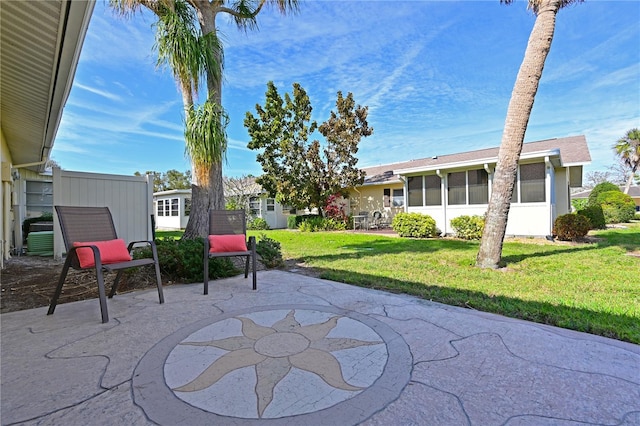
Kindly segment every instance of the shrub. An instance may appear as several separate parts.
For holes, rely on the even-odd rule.
[[[404,237],[423,238],[437,236],[436,231],[436,221],[430,216],[417,213],[399,213],[392,219],[392,228],[399,236]]]
[[[317,216],[304,220],[299,226],[299,230],[303,232],[333,231],[345,230],[347,225],[343,221],[330,218],[324,218]]]
[[[606,227],[606,223],[605,218],[602,207],[599,205],[591,205],[577,211],[577,214],[584,216],[589,219],[590,224],[592,229],[603,229]]]
[[[588,218],[582,215],[572,213],[558,216],[554,222],[553,234],[557,236],[558,239],[565,241],[575,241],[585,236],[588,232],[591,226]]]
[[[262,263],[268,268],[275,268],[283,265],[284,263],[281,251],[281,244],[277,241],[268,237],[264,234],[261,234],[256,244],[256,252],[260,255]]]
[[[635,220],[640,220],[640,212],[636,212],[635,215]]]
[[[578,198],[574,199],[571,199],[571,204],[574,210],[575,211],[579,211],[585,209],[588,205],[588,199],[586,198]]]
[[[451,220],[451,225],[456,232],[457,237],[468,240],[481,239],[485,222],[484,216],[473,215],[475,216],[460,216]]]
[[[297,229],[299,228],[301,223],[309,219],[317,218],[321,216],[317,215],[314,215],[310,214],[311,215],[305,215],[289,216],[287,221],[287,225],[288,229]]]
[[[247,228],[250,230],[269,230],[270,228],[267,222],[262,218],[255,218],[248,221]]]
[[[618,186],[610,182],[603,182],[596,185],[592,190],[589,196],[588,201],[588,205],[594,205],[598,204],[597,199],[600,194],[604,192],[614,191],[621,192]]]
[[[200,238],[193,240],[176,240],[172,238],[164,238],[155,240],[158,253],[159,263],[162,274],[173,281],[186,283],[203,282],[203,268],[204,240]],[[209,262],[209,275],[211,279],[221,278],[235,275],[237,271],[229,258],[212,258]],[[151,257],[151,250],[148,246],[134,251],[134,258],[147,257]]]
[[[602,208],[606,223],[621,223],[628,222],[635,217],[635,203],[629,195],[618,190],[616,191],[607,191],[599,194],[596,201]]]

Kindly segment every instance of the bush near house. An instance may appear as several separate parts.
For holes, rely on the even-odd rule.
[[[450,221],[451,225],[454,229],[458,238],[469,240],[476,240],[481,239],[485,223],[485,220],[483,216],[476,215],[472,216],[464,215],[455,218]]]
[[[588,201],[588,205],[598,205],[597,199],[600,194],[604,192],[614,191],[621,192],[618,186],[610,182],[603,182],[596,185],[592,190],[589,196]]]
[[[317,215],[297,215],[295,216],[289,216],[287,220],[287,228],[290,229],[298,229],[301,223],[306,220],[316,218],[321,216]]]
[[[604,213],[602,207],[599,205],[590,205],[592,206],[587,206],[582,209],[577,211],[577,214],[584,216],[589,219],[590,224],[592,229],[606,229],[606,223]]]
[[[250,220],[249,220],[247,225],[247,229],[252,230],[269,230],[270,228],[268,224],[265,219],[261,218],[254,218]]]
[[[433,237],[437,236],[436,222],[431,216],[418,213],[406,213],[399,213],[392,219],[392,228],[401,237],[422,238]]]
[[[346,230],[346,225],[343,221],[331,218],[325,218],[317,216],[312,218],[307,219],[300,223],[298,229],[303,232],[335,231],[341,231]]]
[[[607,224],[614,223],[621,223],[628,222],[635,217],[635,203],[630,196],[618,190],[616,191],[607,191],[599,194],[596,200],[597,204],[601,206],[604,214],[605,220]]]
[[[566,241],[575,241],[584,237],[589,231],[591,227],[591,223],[587,217],[579,214],[567,214],[558,216],[554,222],[553,233],[559,240]]]

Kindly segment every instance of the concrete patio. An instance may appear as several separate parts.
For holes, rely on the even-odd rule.
[[[47,307],[1,315],[1,421],[3,425],[145,425],[256,424],[301,425],[640,425],[640,346],[595,336],[434,303],[412,297],[370,290],[283,271],[261,271],[258,276],[258,291],[250,290],[250,281],[240,276],[211,282],[208,296],[202,295],[202,284],[165,286],[166,303],[160,306],[154,289],[117,295],[109,301],[110,323],[101,324],[97,299],[58,305],[54,316],[45,316]]]

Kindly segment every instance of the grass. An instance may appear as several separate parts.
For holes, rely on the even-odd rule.
[[[508,264],[503,270],[482,270],[474,266],[479,243],[449,239],[414,240],[367,234],[339,233],[305,233],[283,230],[261,231],[281,243],[284,257],[298,260],[320,271],[320,277],[365,287],[409,294],[433,301],[485,311],[604,336],[640,344],[640,258],[628,255],[631,251],[640,255],[640,223],[635,222],[624,229],[612,229],[594,232],[599,242],[584,244],[552,243],[533,239],[505,240],[502,259]]]
[[[318,270],[323,278],[365,287],[414,295],[425,299],[595,334],[640,344],[640,258],[628,254],[640,255],[640,221],[623,228],[614,228],[591,233],[598,242],[581,244],[555,243],[533,239],[506,239],[503,249],[503,259],[508,266],[501,270],[483,270],[474,266],[479,243],[450,239],[404,239],[380,235],[339,232],[305,233],[287,230],[255,231],[251,235],[265,234],[281,243],[284,259],[294,259]],[[182,235],[158,232],[158,237]]]

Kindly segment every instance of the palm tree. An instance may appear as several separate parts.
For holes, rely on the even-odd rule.
[[[186,148],[192,162],[194,182],[192,186],[192,202],[190,216],[183,238],[194,238],[204,236],[208,233],[208,209],[225,209],[222,173],[222,161],[226,147],[226,125],[229,119],[222,107],[222,87],[223,49],[218,37],[216,19],[219,14],[227,14],[232,16],[238,28],[244,30],[257,28],[257,16],[265,5],[275,6],[280,12],[298,11],[298,0],[109,0],[113,8],[122,14],[133,13],[143,6],[155,13],[159,19],[157,29],[165,32],[166,37],[157,38],[157,46],[159,54],[172,70],[182,93],[185,110],[185,129]],[[206,75],[207,99],[203,105],[196,109],[193,99],[199,85],[199,75]],[[193,33],[196,21],[200,32]]]
[[[614,146],[614,149],[624,165],[631,171],[625,187],[624,193],[628,194],[632,182],[640,166],[640,131],[637,127],[628,131],[625,136],[619,139]]]
[[[475,265],[484,268],[498,268],[500,263],[509,210],[516,178],[518,163],[529,119],[546,59],[553,39],[557,12],[562,8],[573,3],[581,2],[584,0],[528,0],[528,6],[535,14],[536,18],[514,86],[508,108],[493,182],[492,191],[485,220],[485,226]],[[501,0],[501,3],[510,4],[515,0]]]

